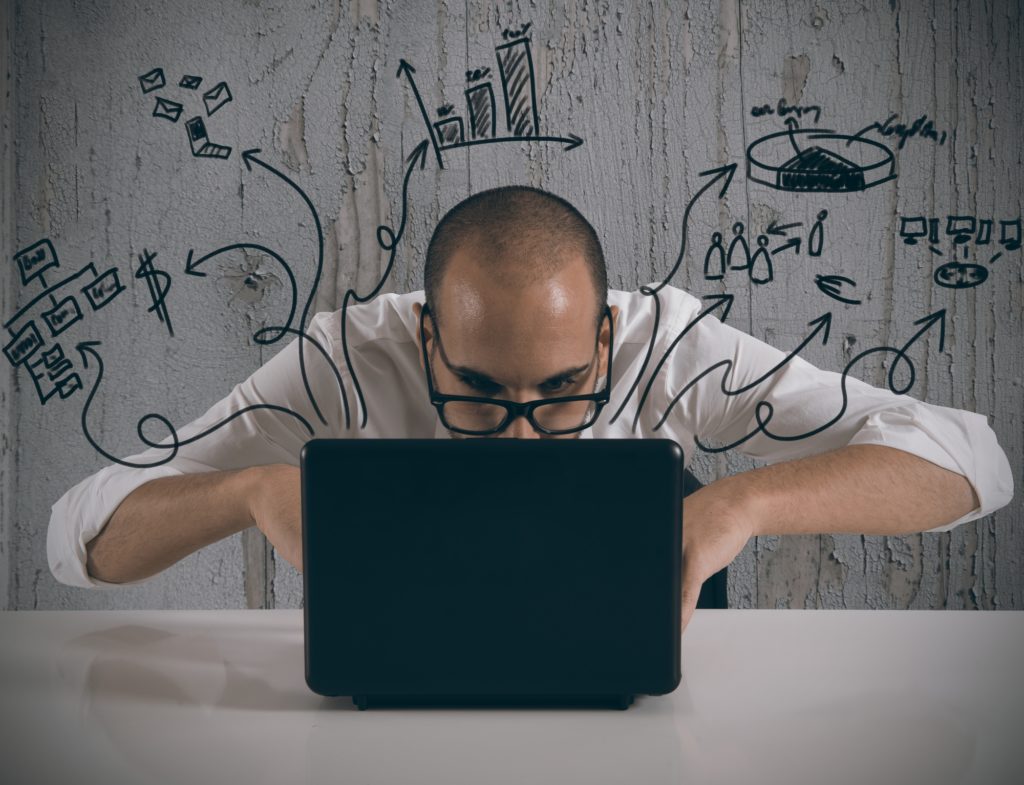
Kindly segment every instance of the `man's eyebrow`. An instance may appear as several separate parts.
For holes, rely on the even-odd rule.
[[[504,386],[492,378],[487,374],[467,366],[454,366],[448,366],[452,372],[464,376],[480,381],[496,385],[500,387]],[[586,364],[566,369],[544,379],[540,384],[547,384],[559,381],[578,374],[587,370],[591,366],[591,361]]]

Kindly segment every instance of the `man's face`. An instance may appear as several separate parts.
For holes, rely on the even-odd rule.
[[[455,251],[445,272],[438,299],[440,341],[445,355],[439,349],[431,318],[424,320],[424,336],[437,391],[445,394],[501,398],[521,402],[545,398],[592,393],[606,374],[610,331],[607,319],[603,320],[598,334],[596,295],[582,255],[569,256],[559,271],[536,283],[496,279],[474,262],[475,251],[468,248]],[[579,438],[580,432],[555,437],[537,432],[524,417],[516,417],[499,436],[509,438]],[[414,311],[418,324],[422,305],[414,304]],[[612,305],[612,317],[617,319],[618,309]],[[454,438],[470,438],[457,433],[449,432]]]

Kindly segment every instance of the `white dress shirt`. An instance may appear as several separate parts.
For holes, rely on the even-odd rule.
[[[722,392],[723,374],[728,390],[744,387],[782,361],[786,354],[708,314],[689,330],[655,378],[635,431],[631,429],[641,392],[674,338],[710,304],[668,285],[659,291],[661,310],[655,347],[640,384],[615,422],[610,423],[640,369],[649,345],[655,314],[655,299],[638,291],[609,290],[608,303],[621,309],[614,333],[612,391],[598,421],[579,438],[672,438],[681,445],[688,465],[696,449],[695,435],[705,446],[731,444],[757,429],[756,406],[765,400],[774,408],[767,430],[778,435],[805,433],[834,419],[842,407],[841,374],[819,369],[798,357],[746,392],[730,396]],[[311,342],[303,342],[308,381],[327,424],[322,424],[312,408],[299,371],[299,340],[291,343],[197,419],[177,431],[181,440],[208,428],[241,409],[261,403],[276,404],[302,414],[318,438],[449,438],[430,402],[416,338],[419,327],[411,305],[424,300],[421,290],[405,294],[382,294],[369,303],[348,307],[347,325],[348,350],[368,408],[365,429],[341,346],[341,311],[317,313],[306,331],[328,352],[348,395],[352,424],[347,429],[338,377]],[[736,450],[768,464],[810,455],[850,444],[878,444],[902,449],[968,478],[981,504],[966,516],[930,531],[942,531],[994,512],[1012,499],[1013,481],[1008,461],[984,415],[926,403],[847,377],[848,406],[834,424],[814,436],[789,442],[758,432]],[[300,450],[311,436],[298,418],[279,411],[263,409],[242,414],[208,436],[181,448],[171,461],[149,469],[110,465],[72,487],[53,505],[47,540],[48,564],[57,580],[83,588],[116,586],[91,577],[86,570],[86,544],[99,533],[122,500],[139,485],[158,477],[275,463],[298,465]],[[709,373],[678,401],[661,427],[654,429],[673,397],[702,371],[726,358],[734,364]],[[156,462],[170,453],[155,447],[125,460],[137,463]]]

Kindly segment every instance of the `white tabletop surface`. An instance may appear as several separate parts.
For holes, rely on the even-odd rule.
[[[698,610],[682,640],[683,683],[667,697],[640,696],[630,709],[355,709],[348,698],[327,699],[310,692],[304,681],[302,611],[269,611],[0,612],[0,781],[7,783],[199,784],[319,783],[480,785],[484,783],[774,783],[823,785],[897,783],[1024,783],[1024,612]]]

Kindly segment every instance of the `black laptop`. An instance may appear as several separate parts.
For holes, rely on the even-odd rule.
[[[683,452],[671,439],[477,439],[319,439],[308,442],[301,453],[306,681],[312,690],[326,696],[350,696],[359,708],[394,706],[603,706],[627,709],[637,694],[660,695],[674,691],[680,680]]]

